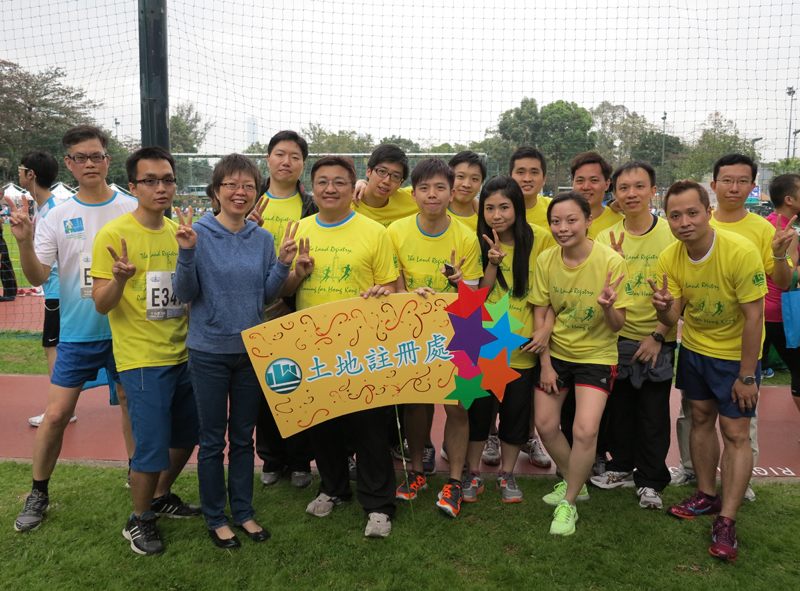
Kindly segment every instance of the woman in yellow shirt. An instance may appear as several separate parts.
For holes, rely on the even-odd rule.
[[[543,501],[556,507],[550,532],[555,535],[574,534],[577,519],[576,500],[587,500],[589,496],[585,484],[594,460],[600,420],[616,374],[617,354],[617,332],[623,327],[626,316],[625,309],[634,302],[619,285],[627,272],[625,260],[609,247],[590,240],[587,236],[592,220],[589,202],[580,193],[570,191],[556,196],[548,207],[547,217],[553,237],[560,248],[549,249],[538,258],[529,300],[534,306],[534,323],[536,331],[545,329],[548,306],[555,311],[555,320],[548,344],[540,352],[537,382],[534,395],[535,424],[546,449],[565,477]],[[572,449],[560,429],[560,415],[566,392],[575,387],[576,411],[573,427]]]

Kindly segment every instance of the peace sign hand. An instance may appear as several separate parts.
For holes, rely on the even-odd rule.
[[[109,245],[106,246],[114,261],[112,268],[112,273],[116,281],[123,285],[136,274],[136,267],[130,264],[128,259],[127,246],[125,239],[121,237],[121,256],[117,254],[113,247]]]
[[[303,279],[313,272],[315,261],[310,255],[310,238],[300,238],[298,252],[295,262],[295,276],[300,279]]]
[[[12,234],[19,244],[32,240],[34,235],[34,229],[33,224],[27,213],[28,209],[28,199],[24,194],[22,195],[23,205],[23,212],[18,209],[10,197],[5,196],[5,199],[8,204],[10,213],[9,220]]]
[[[671,309],[674,302],[674,298],[668,290],[668,276],[664,272],[662,288],[659,290],[653,280],[648,278],[648,282],[653,292],[652,303],[657,312],[666,313]]]
[[[797,215],[791,218],[782,230],[783,218],[779,213],[777,220],[776,230],[772,242],[772,249],[774,257],[783,257],[789,249],[793,241],[797,235],[793,228],[793,224],[797,219]]]
[[[610,308],[617,300],[618,296],[616,290],[622,280],[626,276],[623,273],[615,282],[611,287],[610,282],[613,272],[614,271],[609,271],[603,288],[597,301],[603,308]]]
[[[189,207],[187,212],[188,218],[185,220],[179,208],[175,207],[175,211],[178,217],[179,227],[175,236],[180,248],[189,249],[195,248],[197,243],[197,235],[192,228],[193,218],[193,208]]]
[[[270,199],[265,195],[264,195],[261,200],[250,212],[246,217],[247,220],[255,222],[259,227],[263,227],[264,221],[262,215]]]
[[[443,267],[440,272],[445,275],[450,283],[456,286],[463,277],[463,273],[461,268],[467,258],[463,256],[457,266],[455,262],[456,258],[456,252],[454,248],[451,253],[451,265],[454,269],[452,273],[450,273],[448,267]]]
[[[620,236],[619,242],[616,241],[613,231],[610,231],[610,247],[624,258],[625,254],[622,248],[623,241],[624,241],[625,234],[623,231]]]
[[[279,249],[278,259],[282,263],[286,265],[290,264],[299,250],[294,238],[299,226],[299,222],[294,223],[289,220],[284,237]]]
[[[494,240],[493,242],[485,233],[483,237],[489,245],[489,249],[487,255],[490,263],[498,267],[507,254],[501,247],[496,230],[492,229]]]

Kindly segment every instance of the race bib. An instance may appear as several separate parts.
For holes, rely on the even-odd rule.
[[[92,257],[91,253],[80,253],[79,257],[80,287],[80,294],[81,298],[92,298],[92,292],[93,278],[90,276],[90,272],[92,264]]]
[[[187,312],[187,305],[178,300],[173,291],[172,282],[175,272],[163,271],[161,272],[146,272],[147,300],[146,316],[147,320],[161,320],[185,316]]]

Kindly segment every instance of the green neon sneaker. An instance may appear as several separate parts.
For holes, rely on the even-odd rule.
[[[567,487],[567,482],[563,480],[554,486],[554,491],[541,498],[547,505],[556,506],[565,498]],[[590,496],[585,483],[584,483],[577,497],[577,500],[584,501],[589,500]]]
[[[576,507],[571,505],[565,500],[561,500],[557,505],[554,513],[554,517],[550,529],[550,534],[565,536],[575,534],[575,525],[578,519],[578,515]]]

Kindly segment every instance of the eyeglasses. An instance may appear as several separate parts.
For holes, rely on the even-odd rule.
[[[398,183],[402,182],[405,178],[403,176],[397,173],[390,173],[390,171],[381,167],[377,167],[372,170],[381,178],[390,177],[391,181]]]
[[[68,158],[79,164],[83,164],[90,160],[95,163],[99,163],[105,160],[108,154],[104,153],[95,153],[90,155],[78,154],[75,156],[67,155],[67,159]]]
[[[741,188],[745,188],[751,185],[753,181],[745,180],[740,180],[736,181],[731,179],[722,179],[716,182],[722,185],[728,187],[734,184]]]
[[[224,187],[233,192],[237,191],[241,188],[248,193],[255,193],[257,189],[254,184],[241,184],[233,182],[229,182],[227,183],[221,183],[220,186]]]
[[[165,188],[170,188],[176,186],[177,182],[177,179],[173,178],[158,179],[152,178],[142,179],[133,181],[133,184],[144,184],[146,187],[153,188],[157,187],[159,183],[163,183]]]
[[[21,165],[19,166],[18,167],[18,172],[23,173],[27,173],[25,172],[30,171],[32,170],[22,165]]]
[[[316,189],[323,190],[331,185],[338,191],[345,190],[349,186],[353,184],[341,179],[328,180],[326,179],[319,179],[315,180],[313,184]]]

